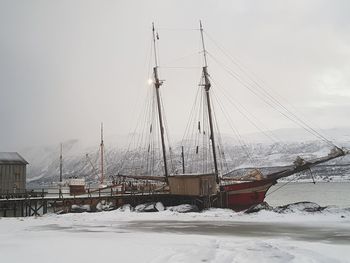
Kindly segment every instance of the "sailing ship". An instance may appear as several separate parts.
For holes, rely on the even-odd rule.
[[[168,188],[171,195],[184,196],[208,196],[208,198],[215,197],[218,201],[211,203],[214,205],[229,208],[237,211],[247,209],[252,206],[262,203],[266,196],[267,191],[281,178],[290,176],[303,171],[308,170],[314,166],[348,154],[348,151],[335,146],[327,156],[311,160],[305,160],[299,157],[296,160],[293,165],[276,172],[264,174],[258,168],[254,169],[245,175],[238,178],[227,175],[223,175],[219,168],[216,141],[216,135],[212,104],[211,90],[212,86],[208,72],[207,53],[205,46],[204,40],[202,23],[200,22],[200,31],[201,37],[203,58],[204,64],[202,68],[201,83],[205,104],[206,120],[209,134],[207,134],[211,160],[213,169],[204,173],[185,173],[184,149],[182,145],[182,154],[181,152],[183,170],[181,174],[171,174],[168,167],[167,150],[165,139],[165,133],[164,120],[160,95],[160,89],[163,83],[159,78],[156,42],[159,38],[152,24],[153,42],[153,49],[155,61],[153,69],[153,83],[156,99],[157,119],[161,143],[161,147],[163,172],[163,176],[145,175],[119,175],[135,179],[164,181]],[[200,123],[198,123],[198,128],[200,131]],[[149,131],[152,132],[152,124]],[[150,152],[150,146],[148,146],[148,152]],[[196,150],[198,154],[198,145]]]
[[[61,142],[60,146],[59,167],[59,181],[58,185],[59,189],[59,196],[63,198],[62,187],[64,186],[68,186],[70,195],[74,196],[77,195],[81,195],[86,193],[87,189],[86,181],[84,177],[73,176],[63,181],[63,145]],[[98,189],[107,189],[107,187],[109,191],[109,186],[105,179],[105,160],[104,153],[105,149],[104,146],[103,127],[103,123],[101,123],[101,130],[100,135],[101,137],[100,142],[99,157],[100,167],[99,172],[95,167],[95,166],[87,153],[85,156],[88,162],[92,166],[93,172],[96,176],[98,181]]]
[[[69,187],[69,194],[72,196],[78,195],[85,194],[85,189],[86,185],[85,178],[70,177],[64,180],[63,179],[63,143],[60,144],[59,166],[59,181],[58,185],[59,197],[63,197],[63,192],[65,192],[63,188],[67,186]]]

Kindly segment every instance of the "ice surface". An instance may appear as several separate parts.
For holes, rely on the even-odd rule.
[[[49,262],[105,262],[109,261],[136,262],[258,262],[349,262],[350,254],[350,210],[333,207],[319,212],[311,213],[300,211],[280,214],[272,211],[263,211],[252,214],[237,213],[226,209],[212,209],[199,213],[180,213],[168,210],[161,212],[137,213],[125,208],[123,213],[121,209],[107,212],[57,215],[52,214],[36,218],[0,218],[0,246],[1,262],[37,262],[39,258]]]

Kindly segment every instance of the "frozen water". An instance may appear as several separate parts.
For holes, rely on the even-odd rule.
[[[212,209],[199,213],[180,213],[168,210],[161,212],[142,213],[132,212],[128,209],[105,212],[57,215],[48,215],[36,218],[0,218],[0,244],[1,262],[37,262],[39,258],[52,262],[102,262],[111,260],[125,262],[272,262],[349,262],[350,252],[350,210],[335,207],[318,212],[311,213],[300,210],[281,214],[270,211],[263,211],[252,214],[237,213],[226,209]]]

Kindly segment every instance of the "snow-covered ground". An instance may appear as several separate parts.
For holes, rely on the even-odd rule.
[[[333,207],[320,212],[310,213],[297,211],[281,214],[270,211],[263,211],[253,214],[236,213],[230,210],[218,209],[212,209],[199,213],[189,213],[183,214],[167,210],[162,212],[144,213],[117,210],[108,212],[56,215],[52,214],[36,218],[0,218],[0,248],[1,262],[35,262],[39,261],[50,262],[154,262],[325,262],[350,262],[350,210]]]

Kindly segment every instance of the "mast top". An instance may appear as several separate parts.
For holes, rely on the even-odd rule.
[[[205,48],[203,32],[203,27],[200,19],[200,28],[202,44],[203,52],[204,61],[203,72],[204,79],[205,81],[204,86],[206,91],[209,91],[211,84],[209,79],[209,75],[207,69],[208,65],[207,64],[206,48]]]
[[[199,21],[200,25],[200,27],[201,37],[203,50],[204,58],[204,62],[206,68],[207,66],[207,62],[206,51],[204,41],[203,32],[203,28],[201,20]]]
[[[152,22],[152,26],[153,40],[154,53],[155,59],[155,68],[159,67],[158,66],[158,60],[156,48],[156,39],[158,40],[159,38],[158,33],[155,32],[154,22]]]
[[[101,122],[101,146],[103,143],[103,122]]]

